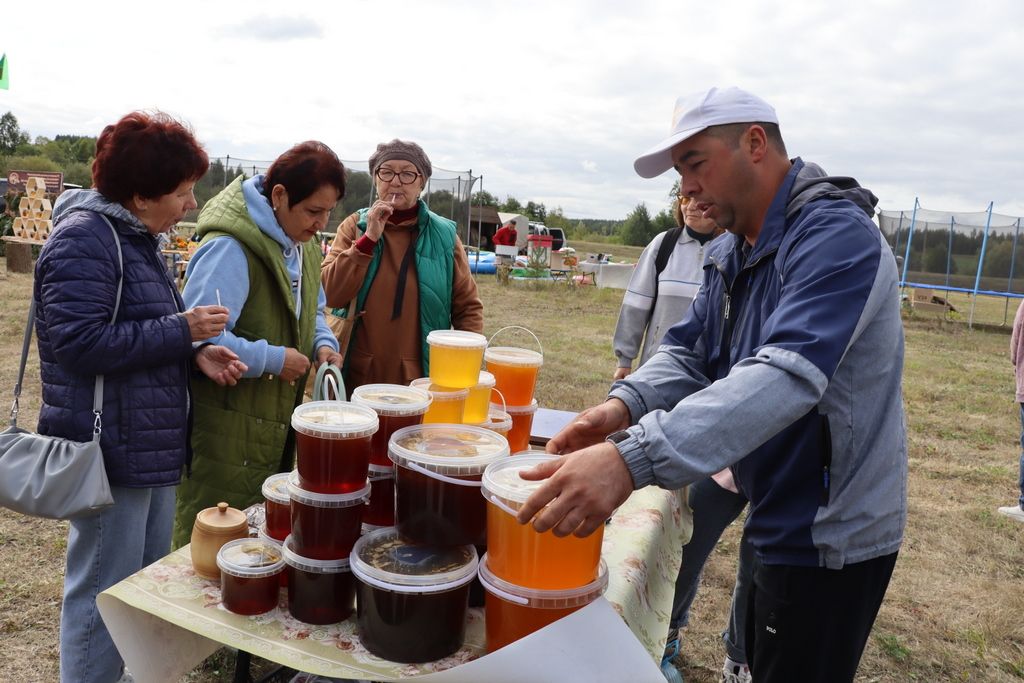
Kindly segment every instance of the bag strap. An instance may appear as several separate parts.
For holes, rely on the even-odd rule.
[[[682,226],[675,226],[667,231],[660,245],[655,258],[655,272],[654,299],[656,302],[659,292],[659,281],[660,275],[665,269],[683,229]],[[653,305],[650,313],[653,315]]]
[[[18,376],[14,392],[14,401],[12,406],[10,424],[12,428],[18,427],[16,422],[19,409],[19,401],[22,388],[35,317],[35,301],[33,296],[30,303],[27,323],[23,339],[23,343]],[[117,232],[113,225],[106,216],[99,214],[111,229],[118,257],[119,275],[114,310],[111,320],[111,324],[115,323],[119,309],[123,286],[123,255],[119,237]],[[102,428],[101,418],[103,404],[104,380],[103,375],[97,375],[95,379],[93,411],[95,416],[93,440],[98,442]]]

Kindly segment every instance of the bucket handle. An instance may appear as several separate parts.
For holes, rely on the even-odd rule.
[[[514,519],[517,515],[518,511],[514,510],[509,506],[503,502],[495,495],[492,494],[486,497],[488,500],[500,509],[512,516]]]
[[[328,390],[333,389],[335,400],[346,401],[346,390],[340,369],[328,363],[323,363],[317,371],[312,392],[312,397],[314,401],[325,400],[330,400]]]
[[[488,581],[486,585],[486,590],[506,601],[521,605],[528,605],[529,601],[525,598],[511,594],[495,586]]]
[[[502,392],[497,389],[492,387],[491,391],[498,394],[501,399],[502,405],[502,412],[507,413],[507,403],[505,398]]]
[[[424,475],[441,481],[447,483],[463,486],[482,487],[482,482],[467,481],[446,476],[436,472],[433,472],[411,461],[407,461],[403,466],[418,472]]]
[[[503,327],[493,334],[491,336],[488,340],[487,346],[490,347],[492,341],[497,335],[506,330],[515,329],[525,330],[536,342],[540,351],[542,358],[544,354],[542,345],[537,335],[527,328],[515,325]]]

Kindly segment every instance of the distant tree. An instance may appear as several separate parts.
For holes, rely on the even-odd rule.
[[[503,212],[520,214],[523,213],[523,207],[519,201],[508,194],[504,203],[499,206],[499,210]]]
[[[91,164],[76,162],[71,162],[63,167],[64,173],[64,181],[68,183],[72,183],[86,187],[91,187],[92,183]]]
[[[500,203],[498,199],[488,191],[480,190],[473,194],[471,201],[474,206],[480,205],[487,206],[498,206]]]
[[[621,234],[624,244],[635,246],[646,246],[656,233],[654,224],[645,203],[639,203],[627,217],[621,230]]]
[[[370,175],[366,172],[349,170],[346,182],[346,194],[335,211],[332,221],[336,220],[340,223],[345,218],[361,208],[367,208],[370,204],[371,187],[372,185]]]
[[[545,222],[547,212],[543,203],[536,203],[529,200],[523,212],[532,220],[543,223]]]
[[[560,228],[568,234],[573,224],[565,217],[561,207],[556,207],[548,212],[546,218],[545,222],[547,226]]]
[[[41,155],[35,155],[33,156],[10,156],[0,160],[0,166],[2,166],[2,170],[18,170],[48,172],[58,172],[63,169],[57,163],[46,157]]]
[[[1018,245],[1016,255],[1014,251],[1013,240],[1001,240],[994,244],[990,243],[986,250],[983,268],[983,275],[991,277],[1009,277],[1012,262],[1015,277],[1021,277],[1024,273],[1024,246]]]
[[[670,229],[676,226],[676,221],[674,216],[670,210],[662,210],[653,218],[653,230],[655,235]]]
[[[12,112],[9,111],[0,118],[0,154],[5,156],[14,154],[20,145],[30,144],[30,138],[28,132],[21,129],[15,116]]]

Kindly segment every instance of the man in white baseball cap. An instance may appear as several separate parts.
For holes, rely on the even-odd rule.
[[[903,346],[895,258],[872,219],[876,197],[850,177],[828,177],[819,166],[788,157],[773,107],[739,88],[715,88],[678,100],[668,137],[636,160],[634,169],[646,178],[673,168],[680,174],[680,190],[729,233],[708,246],[704,281],[689,312],[665,336],[658,351],[632,375],[614,384],[606,401],[587,410],[548,443],[547,450],[565,456],[523,474],[524,478],[547,479],[519,510],[518,521],[560,535],[592,533],[633,491],[651,484],[674,490],[730,467],[737,486],[751,503],[744,534],[756,550],[747,613],[746,652],[754,682],[851,682],[893,571],[905,527],[907,458],[901,389]]]

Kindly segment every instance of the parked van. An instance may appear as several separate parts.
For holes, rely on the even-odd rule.
[[[529,222],[529,234],[548,235],[552,237],[552,250],[556,251],[568,246],[564,231],[560,228],[549,228],[542,223],[534,222]]]

